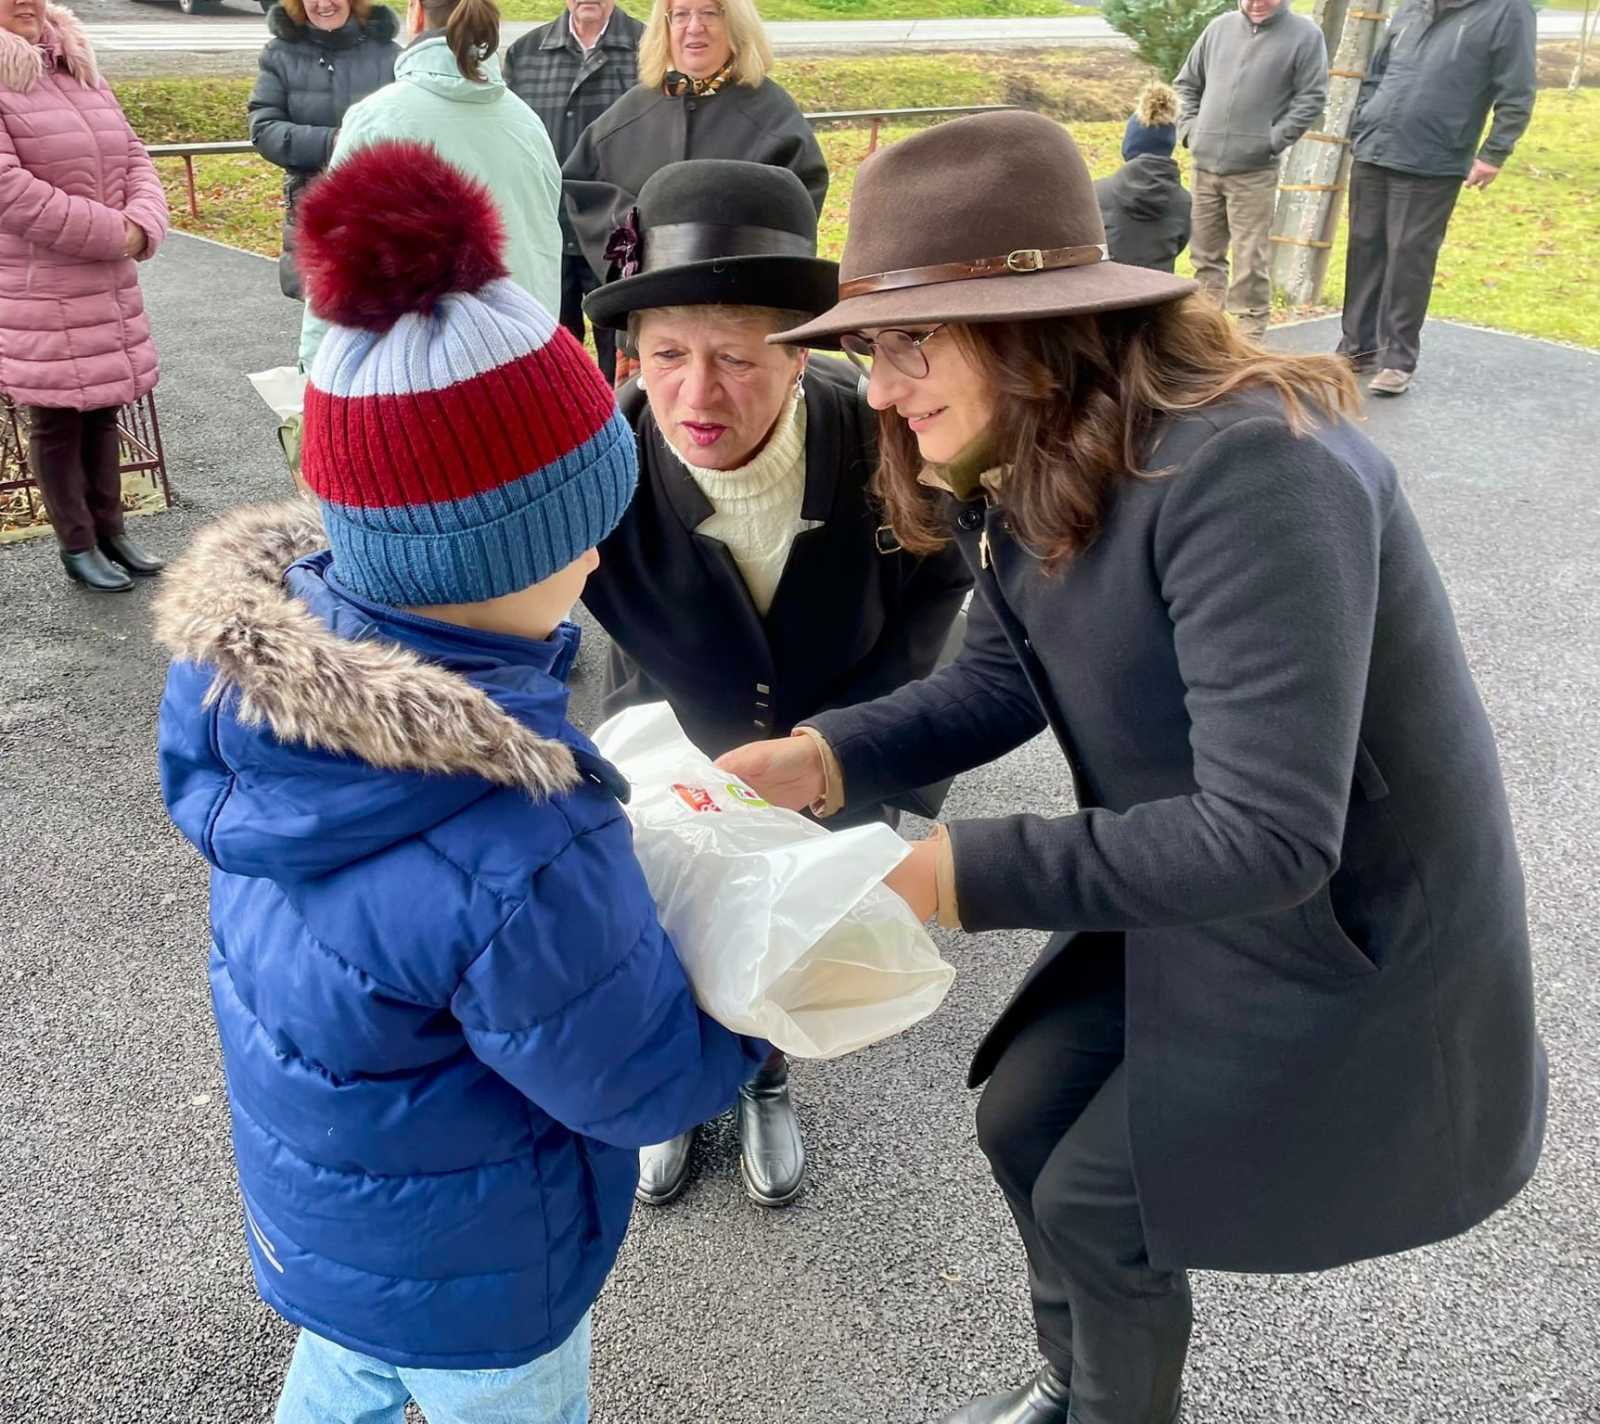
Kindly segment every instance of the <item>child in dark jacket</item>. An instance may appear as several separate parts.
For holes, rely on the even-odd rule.
[[[565,619],[635,486],[635,441],[604,380],[569,334],[504,274],[499,220],[490,195],[419,144],[382,144],[355,155],[308,192],[300,208],[300,256],[310,303],[334,324],[308,374],[303,474],[318,502],[241,511],[204,532],[171,572],[157,627],[175,658],[160,716],[160,774],[171,817],[212,865],[210,978],[228,1088],[247,1244],[261,1297],[302,1329],[276,1418],[282,1424],[401,1423],[409,1397],[433,1420],[579,1424],[588,1418],[588,1315],[628,1227],[639,1150],[723,1111],[771,1047],[735,1036],[699,1012],[632,852],[624,782],[565,717],[578,630]]]
[[[1183,186],[1175,158],[1177,98],[1170,86],[1154,81],[1140,94],[1134,114],[1128,120],[1122,145],[1124,165],[1116,174],[1096,182],[1095,189],[1105,226],[1110,259],[1115,262],[1173,273],[1176,259],[1189,241],[1191,196]]]

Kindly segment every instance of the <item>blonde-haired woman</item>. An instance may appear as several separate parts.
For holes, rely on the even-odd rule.
[[[606,280],[613,259],[608,253],[614,231],[625,226],[645,181],[668,163],[703,158],[742,160],[788,168],[800,178],[820,214],[828,185],[828,167],[814,135],[789,93],[768,76],[773,59],[770,43],[752,0],[655,0],[639,47],[639,85],[623,96],[587,130],[563,167],[565,204],[576,235],[596,275]]]
[[[271,37],[258,59],[259,71],[249,104],[251,142],[259,154],[285,171],[283,249],[279,264],[280,287],[286,296],[299,299],[302,291],[294,261],[293,228],[296,204],[305,187],[328,166],[347,109],[392,81],[400,48],[395,42],[400,22],[393,11],[370,0],[283,0],[271,8],[265,20]]]

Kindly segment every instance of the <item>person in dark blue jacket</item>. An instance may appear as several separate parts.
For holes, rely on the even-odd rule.
[[[300,255],[310,304],[333,323],[308,376],[303,474],[317,501],[238,511],[203,533],[175,566],[158,611],[158,634],[175,657],[159,719],[162,790],[174,821],[211,864],[211,984],[229,1094],[247,1244],[262,1299],[302,1329],[277,1415],[279,1424],[400,1424],[409,1397],[435,1422],[503,1418],[578,1424],[587,1419],[588,1316],[630,1221],[639,1150],[721,1112],[771,1051],[701,1015],[633,854],[622,778],[565,718],[578,630],[565,619],[635,486],[635,441],[604,380],[567,331],[506,275],[490,195],[421,145],[383,144],[350,159],[304,197]]]

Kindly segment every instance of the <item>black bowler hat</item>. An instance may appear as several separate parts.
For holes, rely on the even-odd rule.
[[[816,258],[817,212],[805,187],[791,170],[760,163],[708,159],[676,162],[662,167],[645,182],[627,222],[613,232],[605,253],[611,264],[606,284],[589,294],[583,308],[594,325],[624,330],[630,312],[668,306],[721,304],[771,307],[820,315],[838,301],[838,264]]]

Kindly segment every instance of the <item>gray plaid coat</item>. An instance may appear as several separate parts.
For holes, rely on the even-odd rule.
[[[637,83],[638,46],[645,26],[618,7],[614,10],[604,34],[593,49],[586,54],[570,31],[570,15],[565,10],[556,19],[529,32],[510,46],[503,57],[503,74],[508,87],[536,112],[549,134],[558,163],[564,163],[589,125]],[[567,253],[576,255],[579,250],[563,210],[562,223]]]

